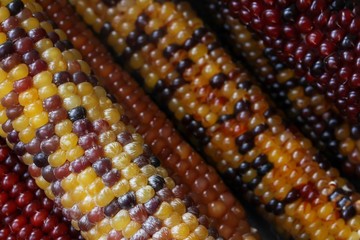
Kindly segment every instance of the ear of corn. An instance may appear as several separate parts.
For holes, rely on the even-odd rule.
[[[273,48],[279,58],[293,68],[299,76],[306,76],[307,81],[331,99],[341,113],[352,123],[358,124],[360,111],[359,104],[359,63],[358,58],[359,38],[358,34],[360,23],[359,13],[360,9],[358,1],[304,1],[300,3],[273,1],[271,5],[265,1],[232,1],[223,1],[228,7],[232,15],[244,23],[259,34],[267,46]],[[253,9],[262,9],[263,15]]]
[[[16,156],[17,148],[13,152],[5,145],[5,139],[0,139],[1,146],[0,151],[0,216],[1,220],[0,231],[0,239],[51,239],[61,239],[65,240],[78,239],[83,239],[78,231],[71,227],[71,223],[63,219],[60,208],[54,206],[54,202],[46,197],[43,190],[39,189],[36,185],[35,180],[31,177],[27,171],[27,166],[20,161]]]
[[[167,168],[171,170],[171,175],[176,182],[182,185],[172,191],[179,197],[189,194],[193,199],[195,204],[199,206],[200,213],[209,216],[210,225],[214,224],[220,235],[227,239],[252,239],[257,237],[250,232],[250,227],[246,221],[243,209],[225,186],[213,168],[207,166],[197,153],[179,136],[165,116],[143,91],[134,80],[115,64],[107,50],[86,26],[76,14],[70,5],[65,2],[42,1],[38,1],[44,8],[52,19],[62,30],[68,34],[69,39],[89,63],[96,74],[102,78],[98,79],[118,98],[127,114],[131,124],[137,127],[137,131],[143,135],[145,143],[149,145],[155,154]]]
[[[176,186],[173,181],[158,160],[144,144],[142,138],[132,127],[121,119],[127,119],[121,106],[112,102],[102,87],[93,85],[95,77],[87,63],[79,59],[80,53],[73,49],[68,49],[64,32],[54,31],[51,24],[44,22],[35,14],[42,9],[35,1],[15,1],[0,1],[1,31],[0,54],[1,68],[0,91],[0,135],[6,138],[8,143],[29,167],[29,172],[38,186],[44,190],[46,195],[64,209],[63,213],[81,233],[86,239],[214,239],[200,222],[191,202],[187,202],[175,197],[171,190]],[[145,171],[151,167],[154,171]]]
[[[178,121],[191,134],[220,172],[224,174],[234,188],[244,191],[253,202],[277,224],[279,230],[301,239],[359,239],[357,224],[360,218],[357,208],[358,194],[349,189],[349,185],[314,149],[308,140],[285,126],[281,118],[270,108],[261,90],[253,84],[247,72],[237,66],[219,45],[214,37],[194,14],[187,3],[166,1],[159,2],[147,1],[124,1],[111,3],[103,1],[71,1],[87,23],[97,32],[102,34],[124,62],[128,62],[127,67],[143,77],[145,86],[170,110]],[[341,205],[344,200],[347,204]]]
[[[286,111],[292,120],[297,123],[304,135],[311,139],[314,144],[337,165],[340,165],[347,176],[352,176],[359,177],[360,171],[359,127],[357,124],[351,124],[342,118],[333,103],[326,98],[324,94],[320,93],[317,89],[309,84],[304,77],[298,78],[292,69],[288,68],[281,62],[277,58],[274,50],[270,48],[266,48],[261,40],[258,40],[254,33],[252,33],[239,20],[232,16],[226,4],[220,1],[215,1],[210,0],[197,2],[199,10],[206,8],[211,17],[209,19],[219,30],[227,33],[226,40],[235,56],[244,58],[258,77],[262,85],[272,97],[279,106]]]

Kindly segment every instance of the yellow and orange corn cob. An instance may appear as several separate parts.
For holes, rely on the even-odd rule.
[[[278,229],[298,239],[358,239],[360,219],[358,203],[359,194],[352,191],[347,183],[312,146],[310,141],[285,126],[283,121],[269,105],[260,89],[252,83],[251,78],[247,72],[235,64],[218,43],[214,35],[207,30],[193,12],[187,3],[179,1],[155,1],[147,0],[99,1],[80,1],[71,1],[85,21],[109,43],[131,71],[135,72],[143,78],[146,88],[172,112],[176,119],[194,138],[219,171],[226,176],[234,188],[243,190],[277,225]]]
[[[360,177],[360,134],[359,125],[351,125],[348,121],[343,119],[334,105],[322,94],[308,83],[304,77],[300,78],[295,75],[294,70],[289,69],[277,59],[272,49],[266,48],[261,40],[256,39],[256,35],[252,33],[241,22],[230,14],[227,5],[220,1],[208,0],[206,1],[197,2],[199,10],[206,8],[212,17],[209,20],[220,29],[218,30],[226,33],[227,41],[232,51],[235,56],[244,58],[258,77],[262,85],[268,92],[279,106],[287,112],[291,119],[295,121],[302,131],[304,135],[311,139],[318,148],[338,165],[342,167],[347,176],[353,176]]]
[[[119,66],[115,64],[107,50],[86,26],[67,2],[41,0],[39,2],[49,14],[53,21],[57,23],[68,36],[73,44],[90,64],[95,73],[99,76],[102,84],[106,84],[107,88],[118,98],[127,114],[131,123],[144,138],[144,142],[150,146],[153,152],[170,172],[177,184],[182,185],[175,192],[179,197],[186,194],[190,195],[199,208],[200,213],[210,217],[209,221],[214,224],[220,235],[227,239],[237,239],[255,237],[250,232],[250,228],[245,218],[244,210],[225,186],[213,168],[206,165],[199,155],[183,140],[163,114],[138,85],[134,80],[129,77]]]
[[[177,198],[172,191],[176,186],[173,180],[144,143],[143,138],[128,124],[123,109],[119,104],[113,103],[102,87],[93,85],[97,81],[86,62],[81,60],[81,54],[74,49],[69,49],[66,43],[65,33],[59,30],[54,30],[50,23],[39,21],[35,14],[41,11],[41,6],[34,1],[2,0],[0,4],[0,22],[1,26],[0,39],[0,134],[29,167],[29,172],[38,186],[44,190],[46,195],[63,208],[63,213],[81,233],[87,239],[210,239],[214,239],[200,222],[191,200]]]

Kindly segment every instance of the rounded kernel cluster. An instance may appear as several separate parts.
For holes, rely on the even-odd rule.
[[[151,152],[148,146],[144,145],[142,138],[133,128],[121,119],[127,119],[121,106],[112,102],[103,87],[93,85],[97,82],[90,68],[77,50],[71,48],[64,32],[54,29],[51,23],[42,21],[41,7],[34,1],[15,1],[0,1],[1,23],[0,62],[1,69],[0,90],[0,134],[29,167],[29,172],[39,187],[43,189],[48,197],[54,200],[56,205],[61,206],[64,216],[88,239],[118,239],[122,237],[134,239],[212,239],[217,236],[200,223],[198,212],[192,202],[176,198],[171,190],[177,187],[164,168],[160,166],[160,162]]]
[[[160,111],[151,101],[133,80],[113,62],[105,47],[101,47],[100,41],[94,37],[73,11],[71,7],[64,2],[62,5],[55,2],[39,1],[57,24],[67,33],[74,46],[78,48],[87,61],[89,61],[94,70],[97,75],[103,78],[99,80],[108,87],[119,100],[123,105],[130,119],[130,123],[137,127],[137,131],[143,135],[145,143],[149,144],[153,151],[166,166],[173,171],[172,175],[177,183],[181,184],[183,187],[174,189],[175,195],[179,197],[189,193],[190,195],[199,206],[200,212],[212,218],[209,219],[216,227],[220,235],[228,239],[235,239],[241,236],[251,237],[250,229],[244,218],[244,211],[225,187],[213,169],[208,167],[192,149],[180,137],[173,128],[171,124]],[[163,150],[165,146],[167,150]]]
[[[327,237],[336,239],[359,238],[356,223],[359,217],[357,206],[359,195],[353,191],[346,180],[340,178],[338,173],[312,146],[309,140],[286,126],[281,117],[270,107],[266,98],[245,70],[235,64],[216,40],[213,34],[204,27],[201,20],[197,18],[187,3],[176,1],[153,2],[149,1],[121,1],[112,3],[98,0],[90,3],[83,1],[71,1],[87,23],[91,25],[95,31],[102,34],[128,68],[142,77],[146,87],[162,105],[167,107],[181,125],[214,163],[219,171],[226,176],[231,185],[242,191],[265,212],[276,223],[280,230],[296,238],[326,239]],[[341,231],[335,230],[335,225],[343,223]]]
[[[53,202],[45,196],[44,191],[38,188],[35,182],[27,172],[27,167],[12,153],[8,147],[0,146],[0,216],[2,223],[0,229],[0,239],[69,239],[83,239],[77,230],[71,227],[70,223],[64,219],[59,208],[55,206]],[[1,144],[5,143],[2,139]]]
[[[358,34],[360,27],[360,8],[356,1],[274,1],[270,2],[262,1],[246,1],[226,0],[225,2],[229,9],[231,14],[257,32],[267,46],[273,48],[280,60],[285,62],[294,69],[299,76],[306,76],[307,81],[318,89],[334,102],[340,112],[346,116],[353,123],[359,123],[360,116],[359,99],[359,90],[360,76],[358,71],[359,67],[359,52],[360,40]]]

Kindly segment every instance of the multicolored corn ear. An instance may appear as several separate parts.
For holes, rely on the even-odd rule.
[[[259,33],[259,37],[263,39],[266,46],[272,48],[281,61],[286,62],[300,76],[306,76],[306,80],[333,101],[341,113],[352,123],[359,124],[360,116],[359,84],[360,84],[359,62],[360,39],[358,34],[360,27],[360,6],[356,0],[346,1],[271,1],[248,1],[226,0],[222,2],[228,6],[231,15],[240,20],[255,32]]]
[[[97,80],[88,64],[82,60],[79,52],[69,47],[64,32],[54,29],[50,23],[41,21],[37,13],[41,11],[41,6],[33,1],[1,0],[0,8],[0,134],[29,167],[29,172],[37,184],[56,205],[62,207],[63,214],[82,235],[86,239],[167,239],[215,239],[204,225],[200,223],[197,209],[189,199],[179,199],[171,192],[176,186],[173,179],[169,177],[167,171],[144,143],[143,139],[127,122],[123,108],[118,104],[112,102],[104,88],[96,85]]]
[[[349,185],[311,145],[310,141],[285,126],[283,121],[269,105],[265,96],[242,67],[236,65],[216,40],[215,36],[205,28],[202,22],[191,9],[188,3],[179,1],[153,1],[149,0],[137,1],[80,1],[71,1],[86,22],[105,39],[129,69],[143,78],[145,86],[162,105],[167,107],[183,128],[187,130],[220,172],[224,175],[234,188],[245,192],[249,199],[276,224],[279,231],[298,239],[358,239],[359,222],[358,205],[359,194],[352,191]]]
[[[144,138],[144,142],[149,145],[152,151],[169,171],[178,186],[172,190],[176,197],[182,197],[189,194],[197,205],[201,214],[208,216],[209,223],[217,229],[219,235],[227,239],[253,239],[257,238],[250,227],[246,220],[244,210],[224,184],[214,169],[205,164],[204,160],[183,140],[173,127],[171,123],[131,77],[116,64],[107,50],[86,25],[66,1],[55,1],[40,0],[39,2],[52,20],[68,35],[68,39],[90,64],[95,74],[100,77],[99,79],[121,103],[128,117],[129,121]]]
[[[44,191],[38,188],[34,180],[29,174],[26,167],[5,144],[5,139],[0,139],[0,173],[0,216],[1,220],[0,229],[0,239],[61,239],[65,240],[78,239],[83,239],[78,231],[75,230],[68,221],[64,220],[60,209],[54,206],[54,202],[45,196]]]
[[[299,127],[304,135],[310,139],[322,153],[331,159],[334,164],[341,167],[343,171],[347,176],[360,178],[360,125],[350,123],[342,117],[332,102],[327,99],[327,97],[307,82],[305,77],[300,78],[296,76],[294,70],[286,67],[277,57],[274,50],[270,48],[266,48],[261,40],[236,18],[231,15],[229,9],[226,4],[221,1],[208,0],[196,3],[200,13],[200,9],[207,9],[206,13],[211,24],[219,31],[227,34],[222,34],[231,49],[231,53],[237,57],[244,60],[249,64],[259,80],[261,85],[274,100],[279,107],[284,110],[287,114]]]

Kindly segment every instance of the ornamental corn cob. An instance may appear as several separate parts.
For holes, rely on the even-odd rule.
[[[53,208],[54,204],[51,200],[46,197],[43,190],[39,189],[36,185],[34,181],[27,172],[27,167],[16,157],[14,153],[10,153],[9,147],[4,146],[0,146],[0,217],[1,221],[0,228],[0,239],[61,239],[65,240],[78,239],[82,239],[80,233],[70,226],[70,222],[63,220],[60,208]],[[3,145],[6,141],[0,140]]]
[[[249,198],[271,217],[280,229],[296,238],[305,239],[358,239],[360,218],[357,210],[359,195],[348,188],[348,184],[312,147],[309,141],[291,131],[283,125],[282,120],[268,105],[260,89],[251,83],[251,79],[245,71],[234,64],[231,59],[219,45],[213,35],[203,27],[202,21],[196,17],[187,3],[164,1],[124,1],[71,1],[84,20],[110,44],[122,60],[128,61],[128,68],[143,77],[146,87],[163,101],[179,122],[191,132],[209,158],[214,162],[218,170],[226,176],[233,186],[246,192]],[[347,202],[345,207],[343,201]]]
[[[360,41],[358,32],[360,28],[360,6],[357,1],[321,1],[317,0],[309,1],[272,1],[271,4],[264,1],[247,1],[228,0],[224,1],[229,8],[230,13],[258,33],[268,47],[273,47],[281,61],[287,62],[290,67],[294,68],[299,76],[306,75],[307,81],[324,93],[332,100],[340,111],[353,123],[359,123],[360,117],[359,83],[360,79],[359,66],[360,62],[359,53]]]
[[[101,76],[108,88],[119,100],[127,113],[131,123],[143,136],[145,141],[164,165],[173,172],[172,177],[183,187],[176,190],[176,196],[189,194],[199,206],[200,213],[209,216],[215,225],[220,235],[227,239],[235,239],[256,237],[250,233],[250,228],[244,217],[244,210],[234,198],[216,173],[213,168],[207,166],[197,153],[185,143],[173,128],[171,123],[150,99],[139,87],[137,83],[126,74],[119,66],[115,64],[107,50],[85,25],[66,1],[60,2],[42,0],[38,2],[43,6],[54,22],[61,26],[62,30],[67,33],[71,41],[89,63],[96,74]]]
[[[213,239],[206,228],[200,224],[190,200],[184,201],[174,196],[171,190],[175,187],[174,181],[169,177],[166,170],[160,166],[160,162],[143,143],[143,138],[121,119],[126,118],[120,105],[112,103],[102,87],[91,85],[96,80],[88,65],[83,60],[77,60],[79,53],[72,49],[66,51],[65,34],[59,30],[53,35],[51,25],[39,22],[33,13],[40,11],[40,6],[32,1],[2,1],[0,7],[1,38],[0,43],[0,100],[0,135],[7,138],[8,143],[29,167],[29,172],[38,186],[44,190],[46,195],[63,208],[63,213],[81,233],[86,239],[118,239],[122,238],[139,239]]]
[[[257,39],[239,20],[230,15],[229,10],[224,2],[209,0],[198,3],[198,8],[203,10],[205,6],[209,13],[217,18],[211,18],[213,24],[220,28],[219,31],[226,32],[228,37],[226,40],[235,56],[244,58],[259,78],[261,84],[278,104],[287,112],[291,119],[295,121],[302,130],[303,134],[312,140],[315,145],[327,156],[341,166],[347,176],[353,176],[360,177],[360,144],[359,125],[350,125],[348,121],[342,119],[337,110],[329,100],[306,81],[304,77],[299,78],[295,76],[294,71],[284,66],[277,58],[273,50],[269,48],[265,48],[262,41]]]

